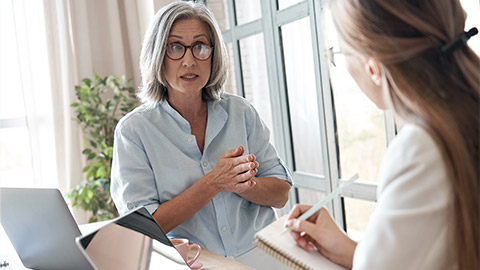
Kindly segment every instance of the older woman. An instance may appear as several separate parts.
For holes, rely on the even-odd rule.
[[[291,181],[288,171],[269,142],[270,133],[251,104],[241,97],[224,93],[222,87],[225,81],[227,70],[227,55],[219,28],[212,14],[203,4],[188,2],[175,2],[160,10],[156,15],[145,36],[140,61],[143,84],[140,95],[144,104],[125,116],[116,126],[111,191],[113,199],[120,213],[141,205],[146,207],[169,236],[187,238],[216,253],[227,256],[240,254],[253,248],[254,233],[276,219],[272,207],[282,208],[287,202]]]

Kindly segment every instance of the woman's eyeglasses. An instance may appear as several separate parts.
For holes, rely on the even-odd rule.
[[[177,42],[173,42],[166,46],[166,53],[169,58],[173,60],[178,60],[184,57],[187,49],[191,49],[192,54],[195,59],[202,61],[207,60],[212,54],[214,47],[203,43],[198,42],[190,46],[186,46],[182,44]]]
[[[350,54],[344,52],[338,51],[334,51],[333,47],[330,47],[330,48],[326,50],[326,53],[327,57],[332,65],[334,66],[332,67],[337,67],[337,64],[346,62],[345,61],[345,56]]]

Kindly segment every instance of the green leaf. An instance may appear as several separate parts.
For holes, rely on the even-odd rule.
[[[94,175],[98,178],[104,178],[106,175],[106,171],[105,167],[99,167],[96,172],[96,175]]]
[[[91,189],[87,190],[87,198],[91,200],[93,198],[95,194],[96,193],[92,190]]]
[[[85,83],[83,84],[89,85],[87,86],[91,85],[91,79],[87,78],[83,78],[85,79],[81,80]]]
[[[87,170],[87,173],[86,178],[89,179],[93,177],[96,171],[95,168],[91,167]]]
[[[95,148],[97,148],[97,143],[93,141],[90,141],[90,145]]]
[[[103,154],[106,156],[104,157],[112,158],[113,156],[113,146],[110,146],[106,148],[103,152]]]
[[[95,158],[97,155],[95,153],[91,153],[89,154],[88,155],[87,160],[91,160]]]
[[[89,170],[91,166],[90,165],[86,165],[83,169],[82,172],[87,172]]]

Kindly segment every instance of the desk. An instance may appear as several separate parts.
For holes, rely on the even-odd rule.
[[[250,270],[253,269],[233,260],[224,257],[203,248],[202,251],[198,259],[198,261],[204,265],[203,270],[227,269]],[[13,246],[9,240],[2,226],[0,224],[0,263],[7,259],[10,267],[0,268],[0,270],[22,270],[29,269],[24,267],[15,250]],[[79,227],[82,234],[87,234],[91,232],[102,225],[101,221],[100,223],[87,224],[81,225]]]
[[[253,268],[251,268],[236,261],[229,259],[217,254],[210,251],[202,248],[201,254],[200,255],[198,259],[199,262],[203,264],[203,270],[218,269],[228,269],[249,270],[253,270]]]

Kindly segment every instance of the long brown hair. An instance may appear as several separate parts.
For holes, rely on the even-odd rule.
[[[332,11],[334,22],[340,37],[348,48],[361,55],[376,58],[381,64],[387,86],[389,100],[396,114],[408,122],[415,123],[425,128],[433,137],[441,151],[453,192],[452,220],[455,258],[460,269],[480,269],[479,257],[480,253],[479,179],[480,79],[480,59],[467,45],[447,54],[441,52],[441,47],[463,34],[466,14],[458,0],[433,0],[429,1],[413,0],[333,0]]]

